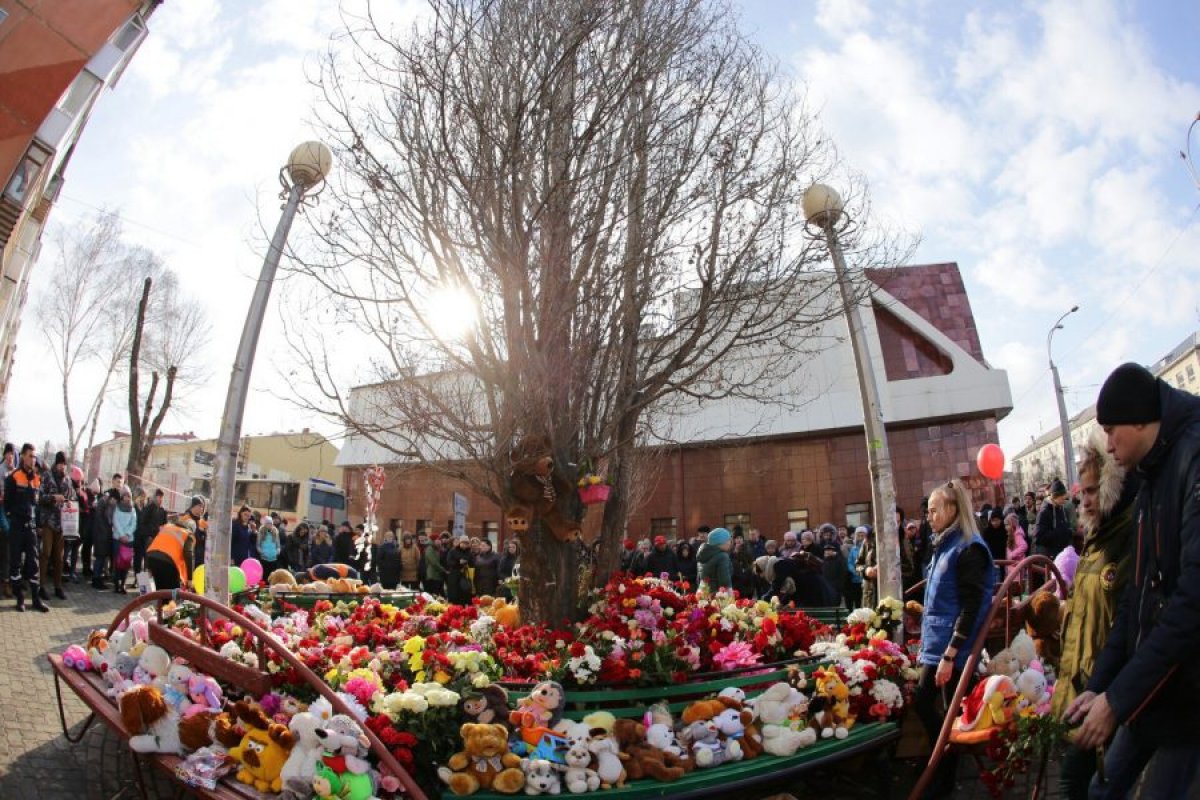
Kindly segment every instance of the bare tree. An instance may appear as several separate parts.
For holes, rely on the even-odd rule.
[[[327,136],[339,149],[340,174],[323,211],[311,216],[312,249],[295,255],[291,268],[323,290],[294,292],[288,330],[308,388],[292,398],[388,451],[396,461],[414,463],[463,480],[505,509],[513,506],[507,483],[514,443],[528,433],[549,438],[558,470],[571,482],[583,457],[603,465],[615,489],[603,515],[600,576],[612,570],[634,496],[636,447],[669,440],[669,422],[707,402],[729,397],[786,403],[816,326],[840,315],[832,273],[818,268],[825,251],[803,235],[800,193],[837,164],[802,103],[756,46],[743,38],[728,7],[698,0],[604,3],[587,0],[433,0],[431,19],[403,37],[381,29],[370,12],[348,21],[343,52],[331,52],[319,78]],[[534,524],[524,551],[522,607],[531,619],[556,622],[568,615],[574,591],[574,551]],[[860,268],[881,263],[851,231],[843,238]],[[371,355],[371,373],[348,374],[345,355],[352,345]],[[446,316],[471,320],[461,340],[445,335]],[[575,495],[555,498],[561,511],[577,520],[582,510]],[[349,402],[344,380],[379,383]],[[866,213],[863,193],[850,198],[860,222]],[[436,303],[447,291],[459,298],[455,306]]]
[[[135,487],[141,484],[144,469],[163,422],[172,405],[177,387],[186,379],[197,380],[199,354],[205,339],[206,320],[199,307],[180,299],[177,279],[173,272],[163,272],[156,293],[152,298],[153,278],[145,278],[133,328],[128,371],[128,404],[130,423],[130,449],[126,470],[128,483]],[[143,396],[141,389],[143,378],[148,378],[149,385]],[[161,385],[162,397],[157,397]]]
[[[85,451],[92,446],[103,404],[115,377],[119,383],[132,341],[140,278],[158,275],[162,272],[162,263],[153,252],[124,242],[119,215],[103,211],[87,226],[57,229],[52,239],[56,252],[50,282],[37,301],[36,312],[61,377],[61,396],[67,428],[67,457],[73,461],[79,453],[81,440],[87,435]],[[88,406],[79,422],[71,407],[79,402],[82,393]],[[84,372],[86,389],[80,390],[76,381]]]

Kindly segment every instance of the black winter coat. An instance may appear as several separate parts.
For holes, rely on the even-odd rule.
[[[1055,505],[1051,500],[1047,499],[1038,515],[1034,540],[1034,546],[1037,551],[1048,555],[1052,558],[1064,549],[1072,541],[1072,532],[1067,513],[1065,508]]]
[[[1194,709],[1200,692],[1200,540],[1200,398],[1173,389],[1160,379],[1159,384],[1162,413],[1159,438],[1137,468],[1144,482],[1134,507],[1134,576],[1121,601],[1113,627],[1087,687],[1091,691],[1104,691],[1118,721],[1127,724],[1138,741],[1156,745],[1200,742],[1200,728],[1184,709]]]
[[[499,574],[500,556],[493,551],[476,555],[474,565],[474,587],[476,595],[496,595],[499,585]]]
[[[386,589],[395,589],[400,581],[401,563],[399,546],[394,542],[384,542],[378,550],[378,563],[376,567],[381,585]]]
[[[660,550],[656,545],[646,557],[645,562],[645,572],[656,578],[660,577],[665,572],[672,581],[678,579],[678,565],[676,554],[668,548]]]

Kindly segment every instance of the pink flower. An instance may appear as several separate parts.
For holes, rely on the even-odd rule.
[[[760,654],[755,651],[750,643],[739,641],[735,641],[726,645],[716,652],[713,657],[714,664],[726,671],[744,667],[754,666],[760,663]]]

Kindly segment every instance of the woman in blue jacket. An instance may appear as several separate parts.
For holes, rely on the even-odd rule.
[[[921,671],[914,697],[914,708],[932,744],[939,735],[948,703],[984,620],[987,604],[991,602],[995,581],[995,572],[990,551],[977,530],[969,492],[959,480],[953,480],[933,490],[929,499],[929,521],[933,531],[932,558],[927,575],[918,661]],[[926,797],[948,797],[954,790],[957,757],[948,753],[942,760]]]

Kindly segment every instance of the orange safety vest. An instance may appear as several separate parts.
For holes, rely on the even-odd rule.
[[[187,540],[191,535],[187,530],[172,524],[166,524],[161,527],[160,531],[147,549],[147,553],[156,551],[165,553],[173,559],[182,581],[190,578],[184,558],[184,547]]]

